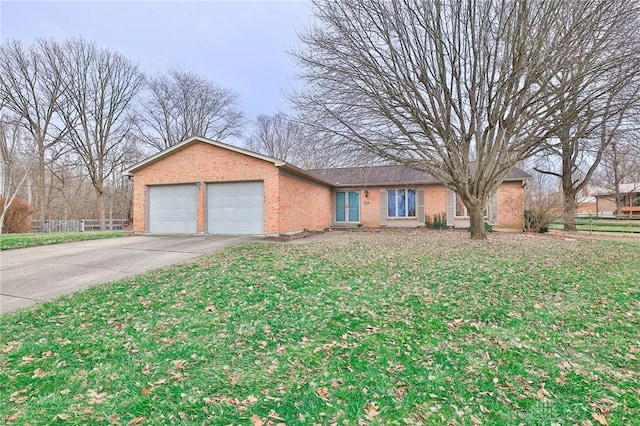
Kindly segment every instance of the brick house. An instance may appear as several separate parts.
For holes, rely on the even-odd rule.
[[[452,227],[469,227],[469,221],[464,206],[456,195],[428,174],[401,166],[385,166],[304,170],[280,160],[215,141],[194,137],[150,157],[126,170],[124,174],[133,180],[133,231],[147,233],[191,233],[268,235],[341,226],[386,227],[424,227],[426,215],[446,214],[447,224]],[[530,176],[516,168],[500,187],[487,210],[487,221],[499,229],[522,231],[523,225],[523,188]]]

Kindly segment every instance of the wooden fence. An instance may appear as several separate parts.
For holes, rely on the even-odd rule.
[[[53,219],[49,220],[32,220],[31,231],[35,233],[66,232],[87,232],[104,230],[109,231],[128,230],[131,226],[131,221],[128,219],[105,219],[104,224],[104,229],[102,229],[102,224],[100,219]]]

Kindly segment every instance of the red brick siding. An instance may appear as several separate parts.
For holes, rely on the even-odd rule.
[[[506,182],[499,187],[497,195],[498,205],[498,224],[494,228],[501,229],[523,230],[523,188],[521,182]]]
[[[365,190],[360,191],[360,221],[364,227],[380,227],[380,192],[379,188],[374,188],[372,189],[366,189],[368,192],[368,196],[365,195]]]
[[[329,188],[296,178],[283,175],[279,175],[279,233],[284,233],[304,230],[305,229],[324,229],[330,226],[332,218],[331,212],[332,198],[333,194]]]
[[[439,185],[431,185],[424,188],[425,194],[425,215],[430,217],[433,221],[433,217],[443,212],[446,216],[446,187]]]

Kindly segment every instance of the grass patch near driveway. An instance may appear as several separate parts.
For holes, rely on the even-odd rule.
[[[84,232],[62,233],[48,233],[26,234],[4,234],[0,235],[0,250],[5,250],[31,247],[80,241],[120,237],[125,235],[125,231],[103,231],[99,232]]]
[[[640,411],[640,282],[638,241],[578,241],[542,235],[490,234],[488,243],[470,241],[466,232],[413,230],[381,232],[353,232],[306,244],[257,243],[230,248],[192,262],[98,287],[32,308],[0,316],[0,419],[17,424],[174,424],[333,424],[466,425],[637,424]]]

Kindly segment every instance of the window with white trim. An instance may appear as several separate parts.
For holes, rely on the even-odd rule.
[[[454,193],[455,197],[454,200],[454,213],[455,217],[469,217],[467,209],[462,200],[460,196],[456,193]],[[489,206],[485,207],[484,216],[486,218],[488,218],[489,214]]]
[[[406,189],[401,188],[397,189],[387,189],[387,218],[402,218],[409,217],[416,218],[416,190],[413,188]]]

